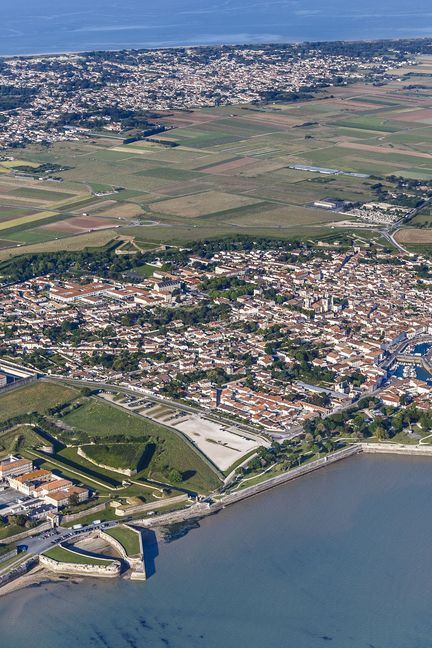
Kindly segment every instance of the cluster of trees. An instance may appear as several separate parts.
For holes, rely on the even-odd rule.
[[[127,350],[122,350],[120,353],[116,354],[103,351],[103,352],[94,351],[91,356],[87,355],[83,356],[83,363],[90,366],[101,366],[114,371],[129,372],[137,371],[139,368],[139,362],[143,357],[143,353],[139,352],[131,352]]]
[[[428,279],[432,278],[432,272],[430,271],[430,267],[426,264],[422,263],[414,267],[418,277],[422,279]]]
[[[311,50],[318,50],[323,54],[366,59],[376,56],[381,56],[387,59],[402,59],[407,53],[412,54],[432,54],[432,38],[423,38],[421,39],[399,39],[387,40],[353,41],[317,42],[307,42],[292,46],[296,48],[297,52],[307,53]]]
[[[25,174],[39,176],[42,174],[48,174],[57,173],[69,170],[73,167],[70,167],[53,163],[45,163],[35,167],[23,165],[19,166],[19,174]]]
[[[43,276],[51,273],[76,278],[88,274],[98,274],[115,279],[121,279],[127,272],[130,280],[142,281],[142,275],[134,275],[133,270],[141,267],[156,260],[174,264],[187,262],[190,256],[198,255],[204,258],[209,258],[219,251],[229,251],[233,250],[248,251],[253,249],[272,250],[279,250],[282,255],[282,260],[291,258],[284,256],[292,250],[301,248],[303,252],[303,258],[324,255],[325,251],[320,250],[307,243],[267,238],[255,238],[240,235],[213,240],[196,241],[189,244],[187,250],[180,251],[175,248],[169,248],[163,252],[155,252],[151,251],[139,253],[135,255],[115,255],[115,248],[120,244],[116,242],[101,249],[87,249],[76,252],[68,251],[33,254],[27,254],[15,257],[5,262],[0,265],[0,273],[10,281],[23,281],[38,276]]]
[[[407,195],[404,190],[403,192],[398,193],[396,201],[398,206],[405,207],[412,209],[420,207],[424,200],[423,195]],[[393,197],[394,191],[390,192],[380,181],[371,186],[375,194],[378,201],[395,204],[395,198]]]
[[[54,367],[65,367],[67,362],[64,356],[58,353],[53,353],[42,349],[24,353],[23,358],[26,364],[42,372],[46,372]]]
[[[257,451],[257,456],[251,459],[246,466],[237,470],[238,474],[245,475],[255,472],[259,472],[275,464],[279,464],[283,470],[287,470],[291,468],[299,466],[313,454],[324,454],[332,451],[342,444],[334,441],[330,436],[326,438],[318,434],[314,435],[306,433],[303,439],[286,440],[281,443],[274,441],[270,448],[260,447]]]
[[[177,373],[176,378],[162,387],[161,392],[172,398],[178,399],[185,395],[187,386],[200,380],[207,380],[217,386],[220,386],[237,377],[233,376],[229,376],[223,368],[216,368],[209,370],[198,370],[187,373]]]
[[[335,373],[329,369],[312,365],[308,360],[304,360],[288,365],[281,360],[275,360],[272,365],[271,374],[273,379],[285,382],[291,382],[296,380],[300,380],[312,384],[317,385],[334,382],[335,377]]]
[[[13,110],[20,108],[26,107],[30,104],[36,93],[35,89],[31,87],[20,87],[12,85],[0,85],[0,111]]]
[[[381,415],[376,417],[369,427],[371,433],[380,440],[388,439],[392,437],[415,424],[419,424],[424,432],[432,431],[432,411],[421,411],[412,404],[407,407],[402,407],[396,411],[393,407],[383,408]],[[405,404],[403,400],[402,404]]]
[[[20,527],[24,530],[25,529],[30,529],[36,527],[38,523],[29,519],[26,515],[22,514],[17,514],[15,515],[9,515],[7,521],[8,524]],[[6,523],[1,518],[1,526],[6,526]]]
[[[323,419],[318,418],[307,420],[304,424],[304,431],[314,437],[318,435],[322,437],[335,436],[344,436],[353,435],[360,439],[375,437],[380,440],[389,439],[413,425],[418,424],[424,433],[432,431],[432,411],[421,411],[412,404],[405,406],[408,400],[402,399],[401,408],[387,407],[380,405],[377,398],[361,399],[355,406],[343,411],[335,413]],[[368,409],[376,412],[377,407],[380,413],[371,417],[363,410]]]
[[[231,301],[235,301],[239,297],[243,295],[252,295],[256,286],[247,282],[241,278],[235,277],[216,277],[204,281],[201,285],[201,289],[206,292],[210,298],[215,299],[219,297],[225,297]]]
[[[186,326],[193,326],[199,324],[206,323],[226,318],[231,310],[230,306],[226,304],[219,304],[203,303],[196,306],[184,308],[172,309],[157,308],[151,313],[147,314],[146,321],[151,323],[154,327],[162,328],[174,321],[180,321]]]
[[[116,279],[121,278],[122,274],[147,263],[151,258],[149,253],[140,253],[134,256],[127,256],[115,255],[114,251],[118,243],[101,249],[88,249],[78,252],[49,252],[38,254],[29,254],[13,258],[1,265],[1,273],[11,281],[23,281],[38,276],[42,276],[54,273],[59,276],[82,277],[83,274],[99,274]]]

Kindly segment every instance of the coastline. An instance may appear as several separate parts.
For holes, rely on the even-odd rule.
[[[228,506],[235,504],[297,479],[340,461],[362,454],[391,454],[406,456],[432,458],[432,446],[410,446],[405,444],[379,443],[374,444],[357,443],[305,465],[264,481],[255,486],[249,487],[227,496],[212,505],[199,503],[191,507],[162,515],[158,518],[135,520],[135,524],[144,529],[154,529],[159,541],[171,542],[183,536],[190,530],[199,526],[199,521],[211,515],[215,515]],[[82,576],[54,574],[39,564],[25,574],[9,582],[0,589],[0,597],[22,590],[62,582],[68,582],[72,584],[78,584],[85,580]],[[175,528],[174,533],[170,527]]]
[[[332,39],[322,39],[318,41],[306,39],[295,39],[291,40],[287,39],[271,39],[270,41],[266,39],[261,39],[236,42],[216,41],[185,43],[149,45],[120,47],[111,47],[45,51],[39,51],[27,53],[0,53],[0,59],[9,59],[22,58],[72,56],[86,54],[91,54],[97,52],[113,52],[132,51],[151,52],[163,50],[189,49],[218,48],[226,47],[241,48],[265,46],[283,46],[306,45],[310,44],[316,46],[323,44],[339,42],[350,44],[370,42],[370,43],[387,42],[394,43],[408,41],[417,41],[428,40],[429,36],[414,35],[395,38],[352,38],[338,40]]]
[[[50,572],[39,564],[27,573],[9,582],[0,588],[0,598],[21,590],[39,587],[47,584],[51,584],[60,582],[81,583],[84,578],[77,576],[68,576],[56,575]]]

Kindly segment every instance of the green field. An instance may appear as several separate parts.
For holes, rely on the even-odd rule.
[[[23,188],[21,189],[17,189],[12,192],[15,196],[19,197],[28,198],[33,198],[44,201],[53,202],[69,199],[74,197],[74,194],[61,192],[51,191],[46,190],[42,189],[30,188]]]
[[[217,487],[220,483],[216,475],[208,465],[189,445],[179,434],[140,416],[126,412],[120,408],[91,399],[86,404],[64,417],[64,422],[75,429],[81,438],[81,442],[93,440],[102,445],[102,455],[96,450],[96,456],[108,458],[106,447],[112,437],[134,438],[137,442],[131,444],[130,451],[136,460],[139,446],[146,448],[140,458],[144,458],[137,478],[149,478],[170,483],[172,469],[180,472],[182,476],[181,486],[201,492],[207,492]],[[94,466],[77,455],[73,456],[73,448],[64,449],[60,454],[90,469],[118,480],[119,475]]]
[[[369,83],[320,91],[314,100],[256,106],[235,106],[198,109],[181,115],[180,127],[174,116],[171,130],[156,139],[178,143],[174,149],[148,140],[125,145],[111,138],[56,143],[49,148],[33,145],[15,152],[21,164],[55,164],[63,167],[61,191],[30,178],[18,184],[12,168],[3,166],[0,181],[0,225],[3,241],[11,240],[11,247],[0,247],[0,260],[24,252],[81,249],[88,246],[102,246],[117,235],[133,236],[150,244],[167,243],[180,244],[197,239],[245,234],[269,237],[313,239],[324,237],[339,216],[309,207],[314,201],[326,198],[363,202],[377,200],[373,187],[378,179],[391,189],[388,175],[432,181],[431,132],[421,111],[430,104],[430,89],[415,94],[408,87],[417,77],[411,67],[397,74],[411,74],[401,83],[396,77],[384,86],[376,87]],[[87,218],[115,216],[119,227],[96,232],[91,230],[91,220],[79,231],[68,228],[68,221],[84,213]],[[327,176],[289,169],[294,164],[328,167],[375,176],[366,179],[343,176]],[[36,209],[39,200],[39,209],[51,208],[58,214],[39,220],[44,212],[29,213],[29,204]],[[109,196],[91,196],[90,192],[110,192]],[[349,223],[341,233],[353,227]],[[112,192],[119,185],[124,190]]]
[[[0,541],[2,541],[8,538],[9,537],[22,533],[27,530],[25,527],[23,527],[16,525],[9,524],[3,527],[0,527]]]
[[[432,227],[432,207],[427,207],[429,208],[424,209],[411,220],[408,224],[413,227],[430,228]]]
[[[0,433],[0,457],[15,453],[19,453],[27,448],[31,448],[40,446],[47,445],[47,441],[41,437],[32,427],[23,425],[12,430]]]
[[[74,551],[68,550],[60,546],[57,546],[44,552],[44,555],[60,563],[69,563],[85,565],[90,565],[109,566],[114,561],[111,559],[101,559],[88,555],[81,554]]]
[[[49,444],[36,430],[27,425],[9,429],[0,434],[0,457],[12,452],[17,452],[32,459],[37,465],[82,483],[98,493],[111,494],[120,489],[122,495],[137,495],[145,501],[152,501],[153,491],[145,484],[147,478],[205,494],[221,485],[217,474],[201,455],[177,432],[113,405],[95,399],[81,396],[78,390],[59,384],[43,381],[39,381],[10,392],[0,397],[0,423],[18,416],[37,412],[42,414],[59,405],[71,402],[78,407],[57,420],[66,423],[68,429],[58,427],[55,416],[50,418],[50,425],[57,424],[54,456],[40,451],[41,446]],[[127,486],[121,485],[125,477],[115,470],[120,468],[129,468],[137,471],[135,482]],[[78,454],[79,445],[84,445],[84,451],[93,462]],[[111,468],[98,467],[94,462],[106,465]]]
[[[99,464],[110,466],[114,471],[116,468],[137,470],[146,465],[151,458],[153,451],[151,444],[139,443],[119,443],[115,444],[104,444],[81,446],[87,457]]]
[[[98,437],[102,440],[106,437],[110,437],[118,435],[136,437],[137,439],[154,435],[158,435],[161,431],[161,427],[151,421],[140,418],[132,414],[95,399],[92,399],[85,402],[83,406],[66,415],[62,420],[68,425],[72,427],[83,435],[83,440],[87,436],[90,438]]]
[[[16,389],[4,395],[0,396],[0,422],[12,418],[16,416],[33,412],[45,412],[49,409],[59,404],[72,399],[76,397],[78,393],[75,389],[59,384],[53,383],[46,381],[38,381],[28,386]]]
[[[126,554],[131,557],[139,555],[140,549],[139,536],[137,532],[124,526],[118,526],[105,530],[106,534],[111,536],[117,540],[118,540],[125,550]]]

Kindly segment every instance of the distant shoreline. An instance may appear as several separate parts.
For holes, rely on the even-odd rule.
[[[337,43],[353,44],[358,43],[396,43],[424,41],[432,40],[432,36],[412,36],[414,37],[363,39],[326,39],[318,41],[308,40],[285,40],[267,41],[261,40],[245,42],[213,42],[188,44],[187,43],[171,45],[143,46],[138,47],[132,46],[106,48],[48,51],[43,51],[28,53],[10,53],[4,54],[0,53],[0,59],[25,58],[59,56],[69,56],[83,54],[92,54],[96,52],[108,52],[137,51],[135,52],[185,49],[228,48],[246,48],[251,47],[256,48],[273,46],[278,47],[282,46],[311,45],[318,46],[322,44]]]

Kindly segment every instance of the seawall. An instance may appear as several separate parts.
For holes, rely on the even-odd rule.
[[[155,527],[173,524],[187,520],[206,516],[217,512],[226,506],[230,505],[243,500],[307,474],[331,464],[362,452],[361,444],[355,444],[325,457],[318,459],[298,468],[283,473],[253,486],[242,489],[234,493],[224,496],[219,500],[213,503],[198,503],[193,505],[188,508],[158,516],[155,518],[136,521],[136,523],[146,527]]]
[[[197,503],[187,508],[158,516],[153,518],[136,521],[140,525],[146,527],[153,527],[164,526],[178,523],[188,520],[203,517],[217,512],[226,506],[233,504],[293,480],[344,459],[361,453],[394,454],[412,456],[423,456],[432,457],[432,446],[420,446],[389,443],[356,443],[348,447],[321,458],[250,487],[245,488],[225,496],[213,503]]]
[[[109,565],[99,564],[91,564],[57,561],[43,554],[39,556],[39,563],[55,573],[101,577],[116,577],[120,575],[121,570],[121,566],[120,562],[113,559]],[[69,551],[66,547],[62,547],[65,551]],[[75,553],[71,551],[71,556]],[[97,559],[92,557],[92,561]],[[101,559],[101,561],[108,559]]]
[[[115,549],[120,555],[124,561],[128,564],[132,571],[130,577],[134,580],[146,580],[143,546],[141,532],[128,525],[119,525],[129,530],[138,536],[140,550],[138,556],[129,556],[121,542],[111,535],[100,529],[95,531],[94,535],[103,539]]]
[[[361,443],[361,448],[362,452],[370,454],[394,454],[412,456],[425,456],[432,457],[432,445],[410,445],[394,443]]]

